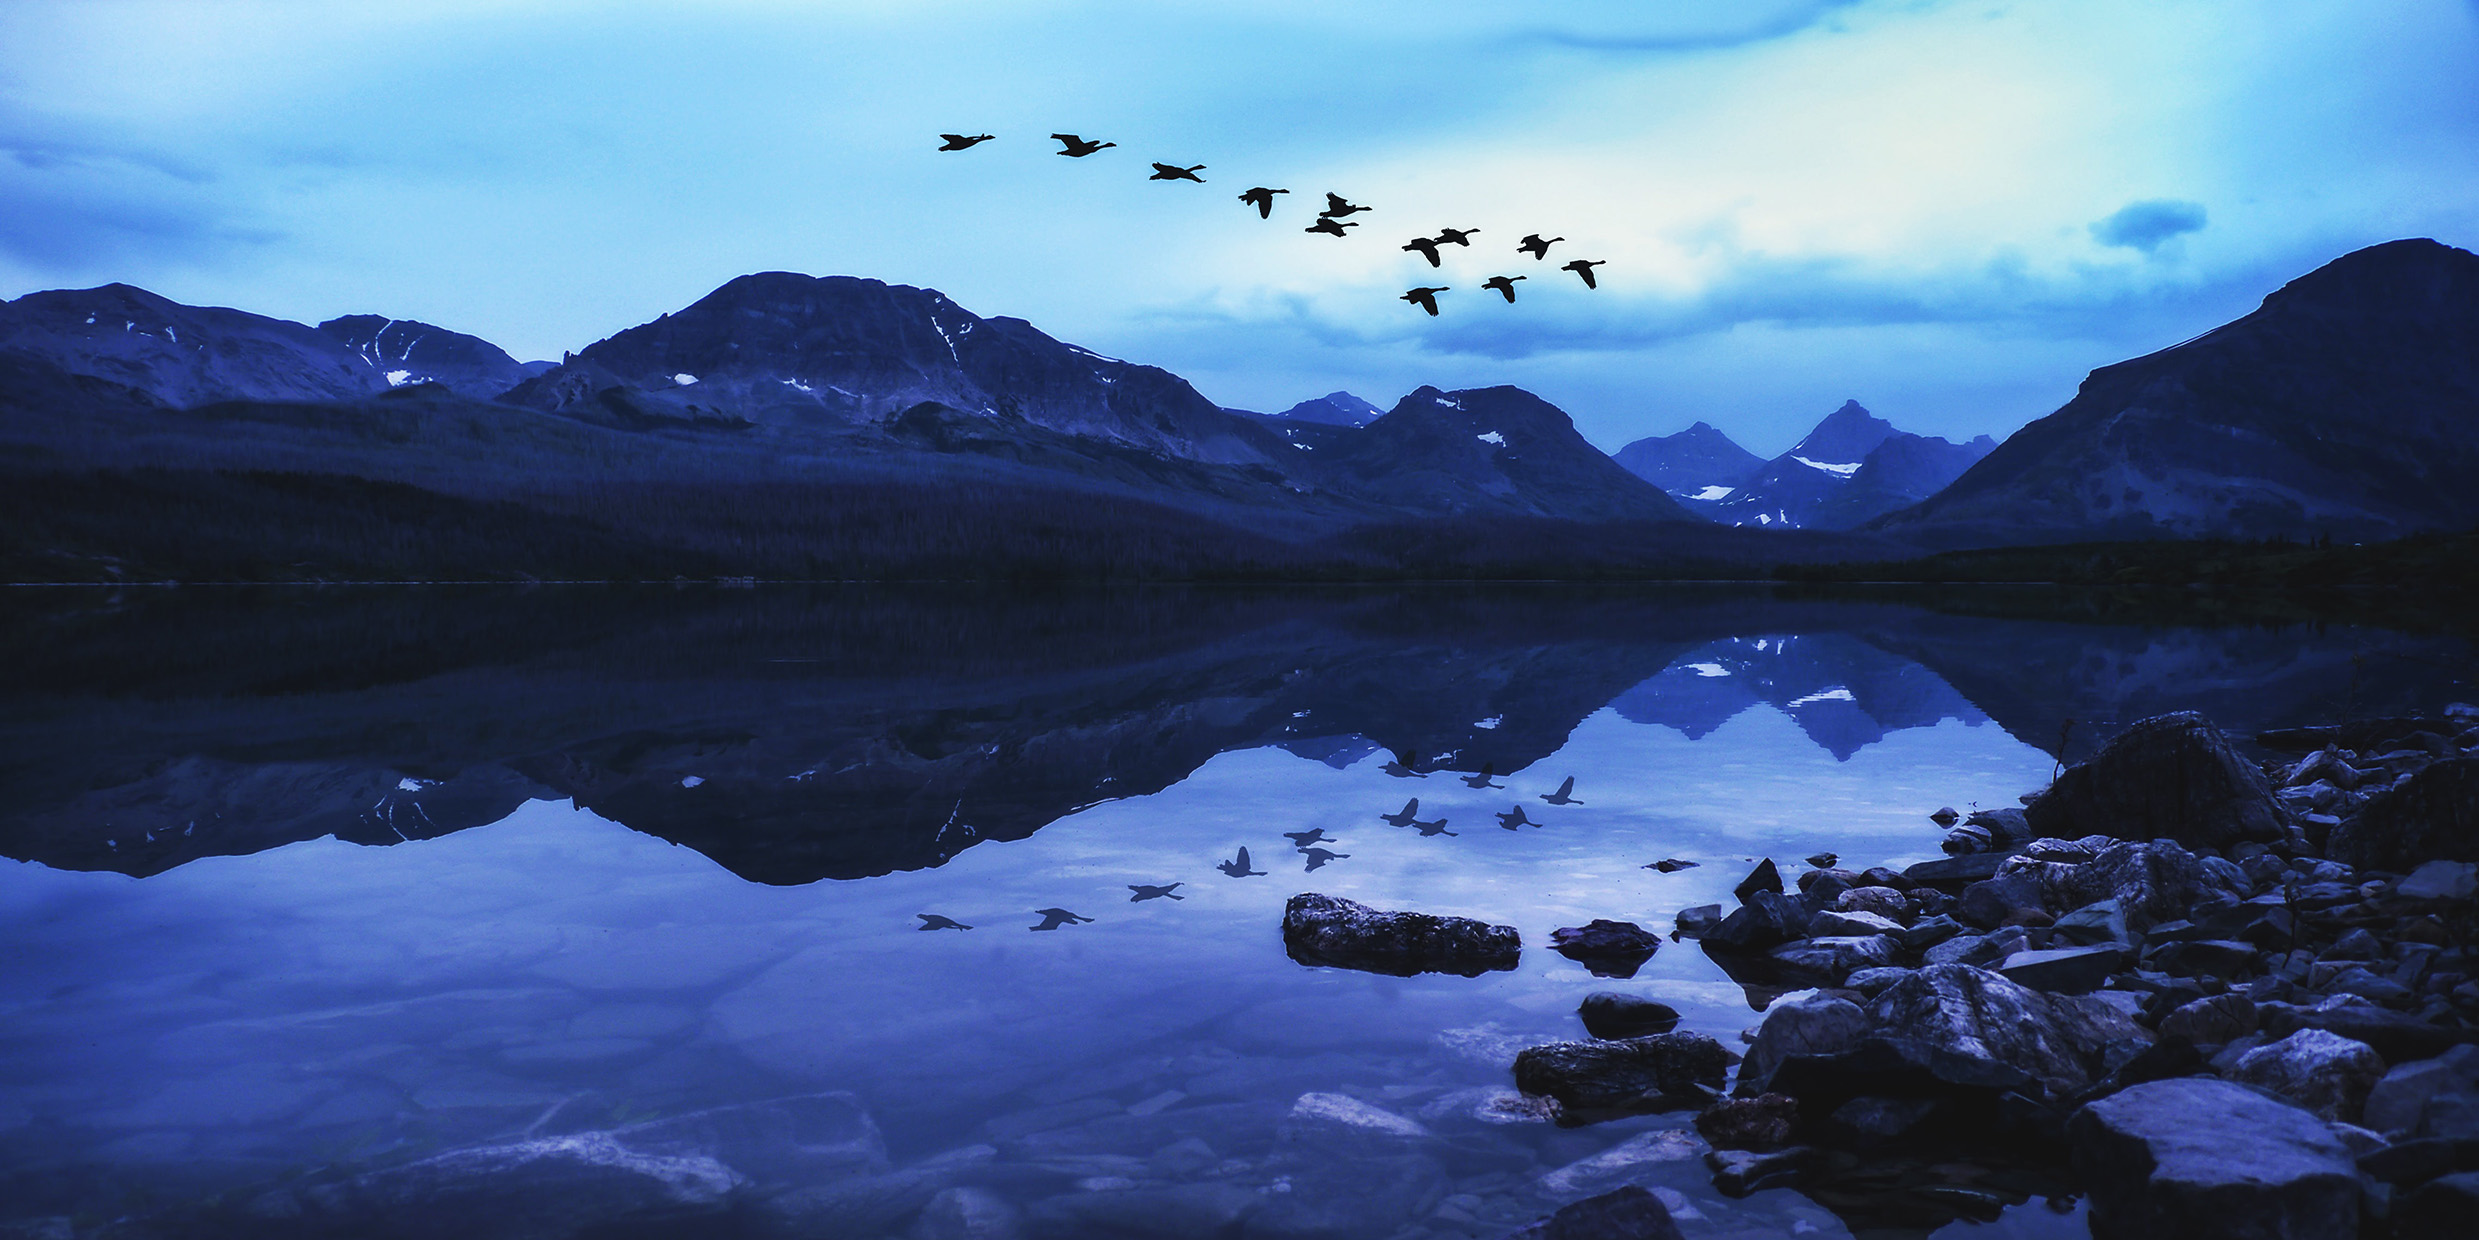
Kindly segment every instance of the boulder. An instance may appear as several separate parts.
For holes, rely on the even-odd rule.
[[[1834,1108],[1818,1127],[1821,1136],[1831,1144],[1865,1150],[1873,1150],[1913,1135],[1935,1114],[1938,1104],[1932,1099],[1861,1096],[1851,1099]]]
[[[2067,1127],[2074,1162],[2089,1188],[2092,1234],[2100,1240],[2220,1240],[2315,1240],[2357,1236],[2360,1193],[2358,1173],[2349,1149],[2326,1125],[2308,1113],[2233,1083],[2195,1076],[2138,1084],[2078,1109]]]
[[[2400,1240],[2461,1240],[2471,1234],[2475,1218],[2479,1218],[2479,1172],[2462,1172],[2436,1178],[2405,1194],[2394,1213],[2394,1235]]]
[[[2303,1029],[2247,1052],[2227,1075],[2233,1081],[2266,1089],[2290,1099],[2325,1119],[2358,1124],[2368,1093],[2385,1071],[2383,1060],[2365,1044],[2318,1029]]]
[[[2003,854],[1981,853],[1913,864],[1902,871],[1905,880],[1915,885],[1945,887],[1957,890],[1968,883],[1991,878],[2007,858]]]
[[[2091,861],[2078,866],[2062,892],[2061,908],[2076,909],[2100,900],[2114,900],[2130,929],[2139,931],[2162,922],[2187,918],[2201,905],[2231,903],[2247,898],[2242,875],[2234,883],[2231,875],[2207,865],[2193,853],[2171,841],[2119,842],[2099,851]]]
[[[1820,937],[1784,943],[1766,954],[1766,960],[1774,976],[1781,981],[1809,985],[1838,985],[1853,972],[1868,968],[1889,966],[1895,962],[1897,949],[1893,938],[1882,934]]]
[[[2157,1030],[2162,1039],[2180,1039],[2195,1045],[2223,1045],[2254,1031],[2259,1023],[2256,1005],[2244,994],[2231,992],[2192,1000],[2173,1009],[2159,1020]]]
[[[1724,920],[1720,904],[1708,904],[1681,909],[1676,916],[1674,939],[1701,938],[1711,933],[1721,925]]]
[[[2088,761],[2067,768],[2049,789],[2024,809],[2025,820],[2032,835],[2072,838],[2097,833],[2138,840],[2169,839],[2187,847],[2218,847],[2244,840],[2273,841],[2283,838],[2283,820],[2268,779],[2199,714],[2184,712],[2143,719],[2115,737]]]
[[[2112,1046],[2147,1041],[2149,1035],[2115,1008],[2098,1000],[2040,993],[1980,968],[1959,964],[1929,965],[1877,995],[1867,1010],[1875,1032],[1909,1040],[1967,1059],[2005,1065],[2031,1076],[2055,1100],[2079,1095],[2115,1067],[2106,1060]]]
[[[1672,1031],[1680,1020],[1680,1014],[1668,1005],[1647,999],[1611,992],[1597,992],[1587,996],[1579,1007],[1579,1015],[1589,1036],[1599,1039],[1622,1039]]]
[[[2479,1091],[2479,1047],[2464,1045],[2436,1058],[2400,1064],[2385,1072],[2367,1094],[2361,1122],[2368,1128],[2393,1139],[2438,1135],[2427,1131],[2426,1117],[2431,1101],[2441,1096]]]
[[[1753,1097],[1721,1099],[1696,1116],[1696,1129],[1714,1149],[1771,1150],[1790,1144],[1795,1134],[1798,1117],[1798,1100],[1782,1094],[1764,1094]]]
[[[2007,979],[2035,990],[2067,995],[2082,995],[2098,989],[2128,960],[2127,954],[2114,944],[2019,951],[2006,957],[1996,970]]]
[[[1733,889],[1734,897],[1744,904],[1757,892],[1767,891],[1777,894],[1784,893],[1777,865],[1769,858],[1765,858]]]
[[[2356,816],[2332,831],[2326,851],[2335,860],[2364,869],[2409,871],[2429,861],[2479,862],[2479,758],[2456,758],[2431,764],[2369,800]]]
[[[1682,1234],[1658,1196],[1641,1186],[1629,1185],[1614,1191],[1564,1206],[1551,1215],[1511,1234],[1506,1240],[1681,1240]]]
[[[1905,921],[1912,915],[1912,905],[1909,897],[1901,890],[1874,881],[1869,885],[1853,887],[1840,893],[1831,906],[1834,911],[1870,913],[1897,922]],[[1870,876],[1879,873],[1871,870]]]
[[[1674,1032],[1618,1040],[1552,1043],[1520,1051],[1514,1065],[1515,1084],[1522,1093],[1556,1099],[1566,1111],[1643,1111],[1705,1106],[1722,1088],[1731,1056],[1709,1035]]]
[[[1816,914],[1807,922],[1806,931],[1810,936],[1828,937],[1839,936],[1900,935],[1906,930],[1902,924],[1888,917],[1872,912],[1829,909]]]
[[[2032,839],[2038,833],[2030,829],[2026,813],[2023,809],[2009,807],[1992,810],[1975,811],[1964,819],[1966,825],[1980,828],[1987,832],[1993,844],[2000,847],[2019,844]]]
[[[2307,1007],[2277,1002],[2258,1004],[2262,1028],[2276,1039],[2302,1027],[2322,1029],[2370,1046],[2389,1064],[2433,1058],[2472,1040],[2468,1031],[2440,1026],[2416,1016],[2354,1001],[2343,1005]]]
[[[1813,992],[1779,999],[1766,1011],[1739,1071],[1736,1092],[1746,1097],[1761,1093],[1781,1062],[1794,1055],[1832,1055],[1846,1050],[1868,1031],[1870,1023],[1866,1013],[1855,1003],[1827,994]]]
[[[1517,929],[1459,917],[1441,917],[1423,913],[1379,911],[1349,900],[1313,892],[1290,897],[1281,928],[1288,956],[1302,965],[1338,967],[1401,977],[1437,971],[1469,977],[1516,968],[1521,946]]]
[[[1972,884],[1965,889],[1952,914],[1958,920],[1985,929],[2007,924],[2021,924],[2023,912],[2045,913],[2042,885],[2028,874],[2001,872],[1996,877]]]
[[[2467,900],[2479,892],[2479,866],[2469,862],[2436,860],[2422,863],[2398,884],[2393,894],[2399,899],[2422,901],[2446,901]]]
[[[1810,914],[1800,902],[1779,892],[1760,890],[1752,893],[1747,902],[1728,916],[1715,928],[1704,935],[1705,945],[1733,951],[1757,951],[1802,936]]]
[[[1659,936],[1646,931],[1632,923],[1595,919],[1582,927],[1564,927],[1551,932],[1551,946],[1554,951],[1586,967],[1596,976],[1623,979],[1632,978],[1641,966],[1653,957],[1661,943]]]

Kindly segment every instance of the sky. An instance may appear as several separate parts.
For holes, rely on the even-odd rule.
[[[2277,286],[2357,247],[2408,235],[2479,247],[2479,0],[1766,0],[950,3],[941,0],[303,3],[12,0],[0,9],[0,295],[123,281],[175,298],[313,322],[351,312],[421,319],[547,359],[677,308],[750,270],[857,275],[935,288],[983,316],[1013,316],[1097,352],[1172,369],[1223,405],[1271,410],[1339,388],[1387,406],[1414,386],[1522,385],[1561,405],[1603,449],[1705,420],[1770,456],[1847,398],[1921,434],[2002,436],[2065,402],[2090,368],[2171,345],[2246,312]],[[1327,190],[1371,208],[1342,240],[1303,233]],[[1436,272],[1400,244],[1448,226],[1480,230]],[[1053,131],[1118,142],[1085,160],[1058,157]],[[1234,200],[1254,185],[1288,188],[1269,221]],[[1153,160],[1204,167],[1204,185],[1147,180]],[[1434,320],[1397,298],[1412,286],[1448,286]],[[1478,285],[1495,274],[1526,276],[1511,306]],[[1534,232],[1562,239],[1542,263],[1512,249]],[[936,151],[942,132],[997,135],[967,152]],[[1594,291],[1557,264],[1601,259]]]

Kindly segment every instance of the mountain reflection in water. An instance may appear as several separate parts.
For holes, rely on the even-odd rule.
[[[1092,594],[847,587],[800,589],[205,590],[43,594],[13,600],[5,621],[16,662],[1,676],[0,853],[61,868],[151,875],[203,856],[242,854],[325,835],[376,846],[494,823],[531,798],[563,798],[637,830],[696,849],[745,879],[781,886],[938,866],[980,841],[1021,839],[1079,808],[1168,788],[1219,753],[1270,745],[1339,767],[1387,749],[1429,770],[1519,772],[1557,749],[1596,710],[1700,738],[1759,702],[1777,707],[1838,760],[1903,729],[1992,721],[2017,739],[2072,760],[2127,722],[2166,709],[2202,709],[2235,733],[2352,713],[2406,712],[2464,695],[2465,642],[2371,629],[2141,626],[1972,617],[1900,603],[1796,596],[1761,588],[1144,589]]]

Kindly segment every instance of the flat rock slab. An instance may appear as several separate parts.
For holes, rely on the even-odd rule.
[[[2083,1107],[2068,1122],[2074,1164],[2090,1186],[2092,1231],[2097,1240],[2147,1240],[2157,1237],[2185,1240],[2316,1240],[2357,1236],[2361,1184],[2350,1151],[2330,1127],[2305,1111],[2230,1082],[2191,1077],[2140,1084]]]
[[[1346,899],[1308,892],[1288,900],[1282,927],[1285,949],[1292,959],[1304,965],[1337,967],[1400,976],[1437,972],[1469,977],[1516,968],[1522,944],[1517,929],[1465,918],[1377,910]]]
[[[1662,1110],[1705,1106],[1721,1089],[1729,1063],[1728,1053],[1709,1035],[1675,1032],[1619,1040],[1550,1043],[1520,1051],[1514,1065],[1515,1084],[1523,1093],[1554,1098],[1569,1112]]]

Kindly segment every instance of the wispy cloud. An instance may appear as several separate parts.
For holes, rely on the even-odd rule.
[[[2103,245],[2126,248],[2152,253],[2174,238],[2204,229],[2208,214],[2203,204],[2173,199],[2153,199],[2131,203],[2089,227],[2090,234]]]

